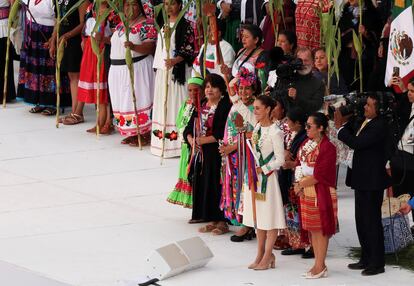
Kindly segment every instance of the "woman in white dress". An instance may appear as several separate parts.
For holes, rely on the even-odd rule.
[[[156,69],[155,88],[151,142],[151,154],[158,156],[162,156],[166,158],[176,157],[180,156],[181,150],[181,143],[178,139],[178,130],[176,124],[176,120],[180,108],[187,98],[187,86],[186,81],[191,75],[191,67],[195,57],[194,50],[194,33],[188,21],[183,17],[177,25],[171,36],[171,44],[168,58],[165,43],[164,28],[162,28],[161,32],[158,38],[153,67]],[[173,27],[182,8],[182,0],[165,0],[164,4],[169,20],[169,27]],[[156,20],[159,26],[164,27],[162,13],[161,12]],[[165,114],[166,78],[168,75],[168,94],[166,106],[167,114]],[[162,154],[163,145],[164,143],[164,154]]]
[[[126,15],[129,15],[130,30],[129,41],[126,42],[125,29],[121,22],[117,27],[111,38],[111,65],[108,77],[108,83],[115,122],[120,135],[129,136],[122,141],[123,144],[137,145],[137,121],[140,133],[148,142],[151,129],[151,115],[154,92],[154,73],[152,68],[153,62],[153,53],[155,49],[155,42],[157,34],[152,19],[147,18],[142,5],[141,0],[134,1],[126,1],[124,8]],[[134,71],[134,86],[136,98],[136,113],[133,103],[129,73],[125,60],[126,48],[131,48]],[[132,13],[128,13],[131,9]]]
[[[270,115],[275,103],[269,96],[259,96],[254,103],[254,114],[257,124],[253,132],[252,141],[252,151],[255,157],[257,178],[257,186],[254,202],[252,198],[252,192],[246,183],[244,187],[244,201],[243,224],[252,227],[257,227],[258,249],[256,259],[248,268],[258,270],[264,270],[275,267],[275,257],[272,252],[275,241],[277,237],[278,230],[286,228],[285,218],[282,199],[277,176],[277,171],[284,163],[284,147],[283,132],[271,120]],[[256,221],[254,221],[253,204],[255,203],[256,211]]]

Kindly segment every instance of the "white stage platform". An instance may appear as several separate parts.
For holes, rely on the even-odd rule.
[[[148,147],[142,151],[120,144],[121,138],[118,134],[99,138],[84,131],[94,125],[94,114],[91,106],[87,108],[86,123],[75,126],[54,127],[54,118],[28,113],[28,107],[19,102],[0,110],[0,262],[0,286],[56,286],[60,285],[77,286],[121,286],[142,276],[145,259],[154,249],[173,241],[195,236],[199,225],[188,225],[187,221],[192,213],[188,210],[167,203],[165,199],[176,183],[178,168],[178,159],[166,160],[160,167],[160,160],[150,154]],[[299,257],[283,257],[276,251],[276,269],[258,272],[247,269],[247,265],[254,259],[256,242],[231,243],[229,239],[230,234],[222,236],[201,235],[216,256],[206,267],[160,282],[162,286],[219,285],[240,286],[249,285],[413,285],[414,273],[387,265],[385,274],[363,278],[358,271],[347,270],[346,265],[352,261],[347,257],[348,247],[357,246],[353,212],[353,192],[342,185],[343,175],[339,195],[339,216],[341,232],[331,239],[327,262],[329,270],[329,278],[306,282],[300,275],[312,266],[312,260],[304,260]]]

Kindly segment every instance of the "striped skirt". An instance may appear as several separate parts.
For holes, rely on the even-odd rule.
[[[18,84],[18,97],[23,98],[26,103],[46,107],[52,107],[56,106],[56,79],[55,75],[56,71],[55,61],[49,56],[49,49],[44,46],[45,42],[51,37],[54,26],[44,26],[28,21],[26,24],[26,32],[21,50],[20,59],[20,66]],[[61,106],[71,106],[71,99],[69,85],[69,80],[66,74],[61,74]]]
[[[305,194],[300,200],[302,227],[304,230],[311,231],[322,231],[321,219],[316,197],[312,196],[308,196],[305,191]],[[335,188],[330,188],[330,191],[335,219],[337,222],[337,213],[338,209],[337,202],[337,194]]]

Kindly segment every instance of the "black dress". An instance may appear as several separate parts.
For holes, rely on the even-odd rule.
[[[196,220],[215,221],[225,221],[224,214],[220,208],[221,192],[222,188],[220,180],[221,168],[221,157],[218,148],[218,143],[202,144],[202,158],[198,155],[191,163],[191,170],[188,177],[193,188],[193,198],[192,219]],[[201,111],[204,127],[202,133],[204,136],[214,136],[217,141],[223,139],[226,120],[231,107],[231,103],[229,97],[225,96],[219,103],[216,109],[209,108],[206,104],[202,104]],[[184,132],[185,140],[190,133],[195,138],[195,132],[193,127],[197,113],[195,110]]]
[[[67,44],[61,64],[61,70],[64,72],[71,72],[76,73],[80,72],[80,66],[82,58],[81,39],[81,33],[67,40]],[[60,29],[60,36],[72,30],[80,24],[79,11],[78,9],[68,16],[62,23]],[[73,6],[79,1],[75,0],[59,0],[58,3],[60,7],[60,14],[62,18],[69,10]]]

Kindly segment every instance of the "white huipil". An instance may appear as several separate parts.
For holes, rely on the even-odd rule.
[[[129,71],[127,65],[124,65],[111,65],[108,76],[108,84],[112,106],[117,128],[121,134],[125,136],[133,136],[137,134],[136,121],[132,95]],[[152,68],[153,62],[153,56],[148,54],[145,58],[137,62],[133,63],[134,73],[134,85],[136,100],[136,104],[140,134],[144,134],[151,131],[151,115],[154,93],[154,73]],[[118,27],[111,37],[111,49],[110,56],[111,60],[125,60],[125,55],[126,49],[124,45],[126,41],[125,33]],[[154,41],[150,38],[145,39],[146,35],[142,34],[143,21],[130,28],[131,32],[129,36],[129,41],[136,45],[139,45],[146,41]],[[145,55],[131,50],[133,59]]]
[[[160,156],[162,155],[162,144],[163,146],[162,133],[164,130],[164,107],[166,84],[166,78],[168,73],[168,96],[167,101],[166,132],[164,155],[165,158],[179,157],[181,153],[181,142],[178,138],[178,130],[176,124],[176,120],[180,108],[187,98],[187,83],[181,85],[173,80],[172,68],[168,70],[165,66],[165,61],[167,58],[167,53],[163,39],[165,39],[163,30],[158,38],[153,67],[156,69],[155,88],[152,122],[151,143],[151,152],[153,155]],[[174,30],[171,36],[170,59],[174,58],[175,42],[175,32]],[[191,76],[191,67],[186,66],[186,80]],[[173,27],[174,23],[170,23],[170,27]]]

